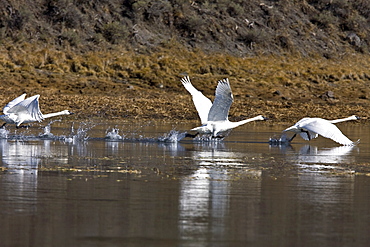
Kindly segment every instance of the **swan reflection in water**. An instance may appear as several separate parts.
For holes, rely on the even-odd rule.
[[[31,213],[36,211],[36,206],[28,206],[21,202],[22,198],[27,198],[28,202],[32,204],[36,204],[35,200],[37,192],[37,166],[38,168],[40,150],[40,146],[34,145],[30,145],[21,141],[8,141],[5,139],[0,139],[0,149],[2,161],[2,167],[7,168],[0,178],[0,185],[5,194],[2,195],[2,198],[12,202],[12,207],[5,208],[10,212],[23,213],[27,212]]]
[[[315,208],[319,209],[315,215],[321,215],[320,219],[322,224],[323,225],[327,224],[327,217],[334,214],[333,209],[328,205],[348,203],[348,199],[352,197],[355,192],[355,188],[353,185],[356,179],[355,171],[345,166],[340,166],[340,164],[346,164],[355,162],[355,158],[352,154],[357,148],[354,146],[342,146],[330,148],[320,149],[314,146],[305,145],[299,150],[298,157],[299,161],[297,165],[303,172],[298,173],[297,186],[305,189],[298,190],[298,198]],[[343,197],[343,195],[349,195],[349,197]],[[334,176],[328,176],[328,174],[332,174]]]
[[[36,211],[37,192],[38,180],[38,169],[43,159],[47,158],[54,159],[58,159],[58,163],[66,163],[69,161],[63,158],[64,155],[68,154],[68,149],[58,148],[54,150],[56,147],[51,144],[52,140],[32,141],[24,141],[18,140],[14,141],[5,139],[0,139],[0,143],[1,167],[5,168],[0,177],[0,185],[2,188],[2,198],[12,203],[12,207],[7,207],[6,210],[19,213],[21,212],[25,213],[28,212],[30,213]],[[52,156],[56,154],[57,158]],[[23,202],[27,200],[27,204]]]
[[[354,161],[354,157],[350,155],[352,152],[355,146],[340,146],[331,148],[319,149],[315,146],[308,145],[304,145],[298,152],[298,157],[299,161],[306,163],[316,163],[333,164],[353,162]]]
[[[344,163],[351,163],[355,162],[355,156],[352,155],[353,151],[359,149],[355,146],[340,146],[329,148],[320,148],[316,146],[310,145],[303,145],[297,152],[292,146],[283,145],[279,146],[271,146],[274,148],[279,148],[280,152],[284,153],[286,161],[296,164],[301,168],[309,170],[322,171],[326,171],[329,169],[336,169],[345,170],[339,166],[331,166],[334,165]]]
[[[39,143],[18,140],[14,141],[9,141],[5,139],[0,140],[1,153],[2,161],[7,169],[15,170],[19,170],[19,172],[23,171],[32,170],[37,174],[37,168],[40,161],[40,157],[46,154],[50,153],[50,141],[47,140],[43,141],[43,145],[39,145]]]
[[[244,154],[228,151],[225,147],[225,143],[213,143],[208,145],[195,144],[191,157],[197,168],[193,173],[183,178],[180,185],[179,208],[179,230],[183,239],[188,240],[195,239],[198,241],[207,241],[210,237],[214,240],[223,239],[227,222],[225,217],[230,211],[230,192],[232,180],[232,170],[236,170],[238,173],[249,172],[242,158]],[[261,180],[255,179],[256,183],[260,184]],[[241,168],[239,169],[227,169],[229,168]],[[211,232],[212,236],[206,236]]]

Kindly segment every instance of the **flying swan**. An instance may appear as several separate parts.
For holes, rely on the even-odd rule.
[[[331,139],[336,142],[343,145],[354,145],[359,142],[353,142],[342,133],[337,126],[333,125],[336,123],[352,120],[356,120],[361,119],[357,116],[353,115],[352,116],[345,118],[333,120],[328,120],[320,118],[304,118],[298,121],[297,123],[283,131],[284,132],[290,131],[294,133],[293,137],[287,141],[291,142],[295,137],[298,133],[304,140],[310,140],[318,137],[318,135]]]
[[[220,136],[217,134],[227,131],[244,124],[252,121],[261,120],[266,120],[266,118],[261,115],[257,116],[253,118],[247,119],[237,122],[230,122],[228,119],[228,115],[230,107],[233,101],[233,97],[229,81],[227,78],[219,81],[216,89],[214,102],[212,103],[210,99],[205,96],[192,85],[189,77],[185,76],[181,81],[186,90],[192,95],[193,102],[200,118],[202,126],[191,129],[193,131],[198,131],[195,135],[188,134],[185,136],[195,138],[199,133],[204,134],[212,134],[212,137],[222,138],[225,136]]]
[[[0,115],[0,119],[6,122],[1,126],[4,127],[7,123],[11,124],[15,124],[17,128],[22,127],[21,124],[23,123],[40,122],[47,118],[53,117],[61,115],[69,115],[74,114],[67,110],[54,113],[45,114],[45,115],[41,113],[39,106],[39,99],[40,95],[35,95],[26,99],[26,92],[20,96],[9,102],[3,109],[4,115]]]

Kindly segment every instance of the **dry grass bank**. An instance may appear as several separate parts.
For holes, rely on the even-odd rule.
[[[305,116],[333,118],[356,114],[366,118],[369,114],[370,96],[370,74],[368,70],[370,63],[370,57],[366,55],[346,53],[335,59],[328,59],[320,57],[307,57],[288,55],[282,56],[263,55],[241,58],[223,54],[207,54],[201,51],[189,51],[172,40],[149,54],[142,54],[124,49],[118,49],[91,51],[84,53],[75,52],[72,48],[61,50],[51,46],[28,44],[19,45],[5,44],[0,48],[0,89],[2,93],[0,104],[5,105],[8,101],[24,92],[30,94],[41,94],[41,107],[44,112],[61,110],[65,108],[75,111],[78,118],[96,117],[130,119],[135,118],[161,120],[196,120],[197,116],[190,97],[179,81],[182,76],[189,75],[194,85],[212,99],[217,80],[229,77],[235,99],[230,114],[232,120],[263,114],[275,122],[284,121],[294,121]]]

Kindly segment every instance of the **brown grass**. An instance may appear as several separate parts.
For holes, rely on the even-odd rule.
[[[370,75],[368,71],[370,58],[364,55],[355,55],[347,54],[335,59],[293,56],[266,56],[239,58],[223,54],[206,54],[200,51],[190,51],[173,41],[169,42],[149,55],[123,49],[101,50],[94,52],[76,53],[72,50],[59,50],[51,46],[47,47],[36,44],[12,45],[3,45],[0,49],[0,87],[3,96],[0,101],[2,105],[24,92],[30,94],[41,94],[41,107],[44,112],[61,110],[67,108],[77,113],[76,117],[83,119],[90,117],[167,120],[196,120],[197,116],[190,97],[179,81],[182,76],[189,75],[194,85],[212,99],[217,81],[228,76],[230,80],[235,99],[230,114],[232,120],[251,117],[261,113],[276,122],[283,121],[294,121],[305,116],[313,116],[333,118],[356,114],[366,118],[369,113],[369,85]],[[334,92],[334,98],[324,96],[329,91]]]

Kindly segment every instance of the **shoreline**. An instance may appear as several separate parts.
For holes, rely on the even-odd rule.
[[[180,80],[185,75],[189,75],[193,85],[213,101],[217,81],[224,78],[229,78],[234,98],[229,114],[230,122],[262,115],[275,122],[293,123],[304,117],[319,117],[329,119],[334,119],[357,115],[362,118],[361,122],[367,120],[370,112],[370,75],[368,71],[370,57],[363,55],[352,55],[343,60],[316,58],[303,58],[287,56],[274,57],[270,56],[239,58],[216,54],[210,55],[186,51],[179,57],[180,52],[170,55],[172,50],[161,50],[150,55],[128,53],[123,58],[115,51],[105,54],[108,58],[92,53],[85,55],[73,55],[73,59],[61,59],[58,63],[40,66],[32,62],[32,51],[26,51],[27,56],[22,57],[23,65],[16,65],[6,56],[0,57],[0,89],[2,93],[0,103],[2,107],[13,99],[26,92],[28,97],[40,93],[40,108],[43,113],[55,112],[67,109],[75,113],[74,118],[79,119],[89,118],[151,120],[186,121],[197,121],[198,117],[190,95],[182,86]],[[100,66],[107,58],[116,61],[109,66]],[[76,62],[81,65],[78,70],[73,70]]]
[[[199,118],[192,101],[191,96],[184,92],[180,95],[177,93],[162,91],[163,95],[159,100],[157,89],[152,93],[148,90],[144,92],[131,92],[128,94],[122,94],[118,96],[111,96],[95,94],[87,95],[67,94],[49,93],[45,94],[41,93],[40,100],[40,109],[44,114],[68,109],[74,113],[70,118],[79,120],[91,118],[95,119],[125,121],[125,122],[136,121],[156,121],[185,122],[199,122]],[[356,115],[362,118],[361,120],[349,122],[364,122],[368,120],[367,114],[368,104],[359,105],[353,102],[328,102],[310,101],[306,102],[290,101],[277,101],[245,98],[247,99],[236,98],[230,110],[229,115],[230,121],[237,121],[259,115],[267,117],[270,124],[276,123],[279,124],[285,123],[292,124],[304,117],[319,117],[327,119],[334,119]],[[7,102],[20,95],[12,96],[7,92],[7,97],[3,97],[0,102],[4,107]],[[34,93],[29,93],[27,97],[32,96]],[[30,90],[30,92],[37,92],[37,90]]]

